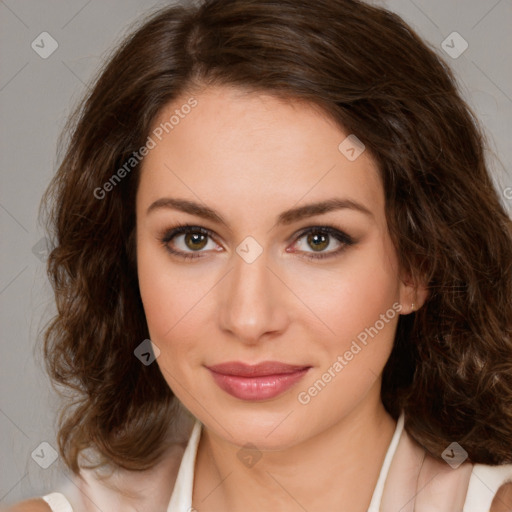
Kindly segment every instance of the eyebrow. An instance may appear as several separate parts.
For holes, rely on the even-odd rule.
[[[357,211],[373,218],[373,213],[363,205],[353,200],[347,198],[343,199],[334,198],[323,201],[309,204],[287,210],[278,215],[276,225],[288,225],[308,217],[327,213],[333,211],[343,209],[349,209]],[[206,206],[193,201],[181,199],[169,198],[165,197],[155,201],[147,208],[146,215],[158,209],[173,209],[194,215],[228,226],[223,217],[214,210]]]

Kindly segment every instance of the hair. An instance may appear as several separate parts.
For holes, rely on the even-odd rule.
[[[212,86],[223,85],[294,101],[304,101],[319,108],[345,132],[357,135],[376,162],[385,190],[387,226],[402,269],[414,283],[425,283],[429,295],[421,310],[399,318],[393,349],[383,372],[381,396],[385,408],[396,419],[403,410],[406,432],[436,459],[454,439],[469,453],[469,461],[494,465],[512,462],[512,223],[494,186],[484,157],[486,139],[475,115],[459,93],[455,77],[446,62],[395,13],[355,0],[207,0],[197,4],[170,6],[153,13],[122,42],[106,63],[62,134],[68,136],[62,161],[43,198],[52,245],[47,269],[55,294],[57,313],[44,332],[44,358],[52,383],[70,391],[59,418],[58,446],[65,464],[78,475],[80,453],[89,448],[99,455],[102,464],[130,470],[150,469],[164,452],[167,434],[179,404],[155,363],[145,367],[134,355],[134,350],[149,334],[138,286],[135,239],[135,194],[138,185],[140,162],[107,191],[106,182],[145,145],[157,115],[172,101]]]

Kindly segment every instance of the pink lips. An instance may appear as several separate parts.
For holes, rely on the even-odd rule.
[[[207,367],[210,371],[213,378],[219,387],[234,397],[244,400],[263,400],[275,397],[287,390],[297,382],[306,374],[310,367],[292,365],[271,361],[250,365],[238,362],[229,362]]]

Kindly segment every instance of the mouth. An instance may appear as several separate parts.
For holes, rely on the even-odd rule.
[[[229,362],[207,367],[211,374],[215,383],[225,392],[241,400],[254,401],[270,399],[282,394],[302,379],[311,367],[286,364],[279,362],[270,361],[252,365],[239,362]]]

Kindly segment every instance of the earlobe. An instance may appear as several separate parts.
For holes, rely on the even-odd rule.
[[[400,288],[400,302],[402,306],[402,310],[401,314],[406,315],[419,310],[423,306],[427,299],[429,293],[427,285],[423,282],[415,282],[409,275],[403,280],[401,281]]]

